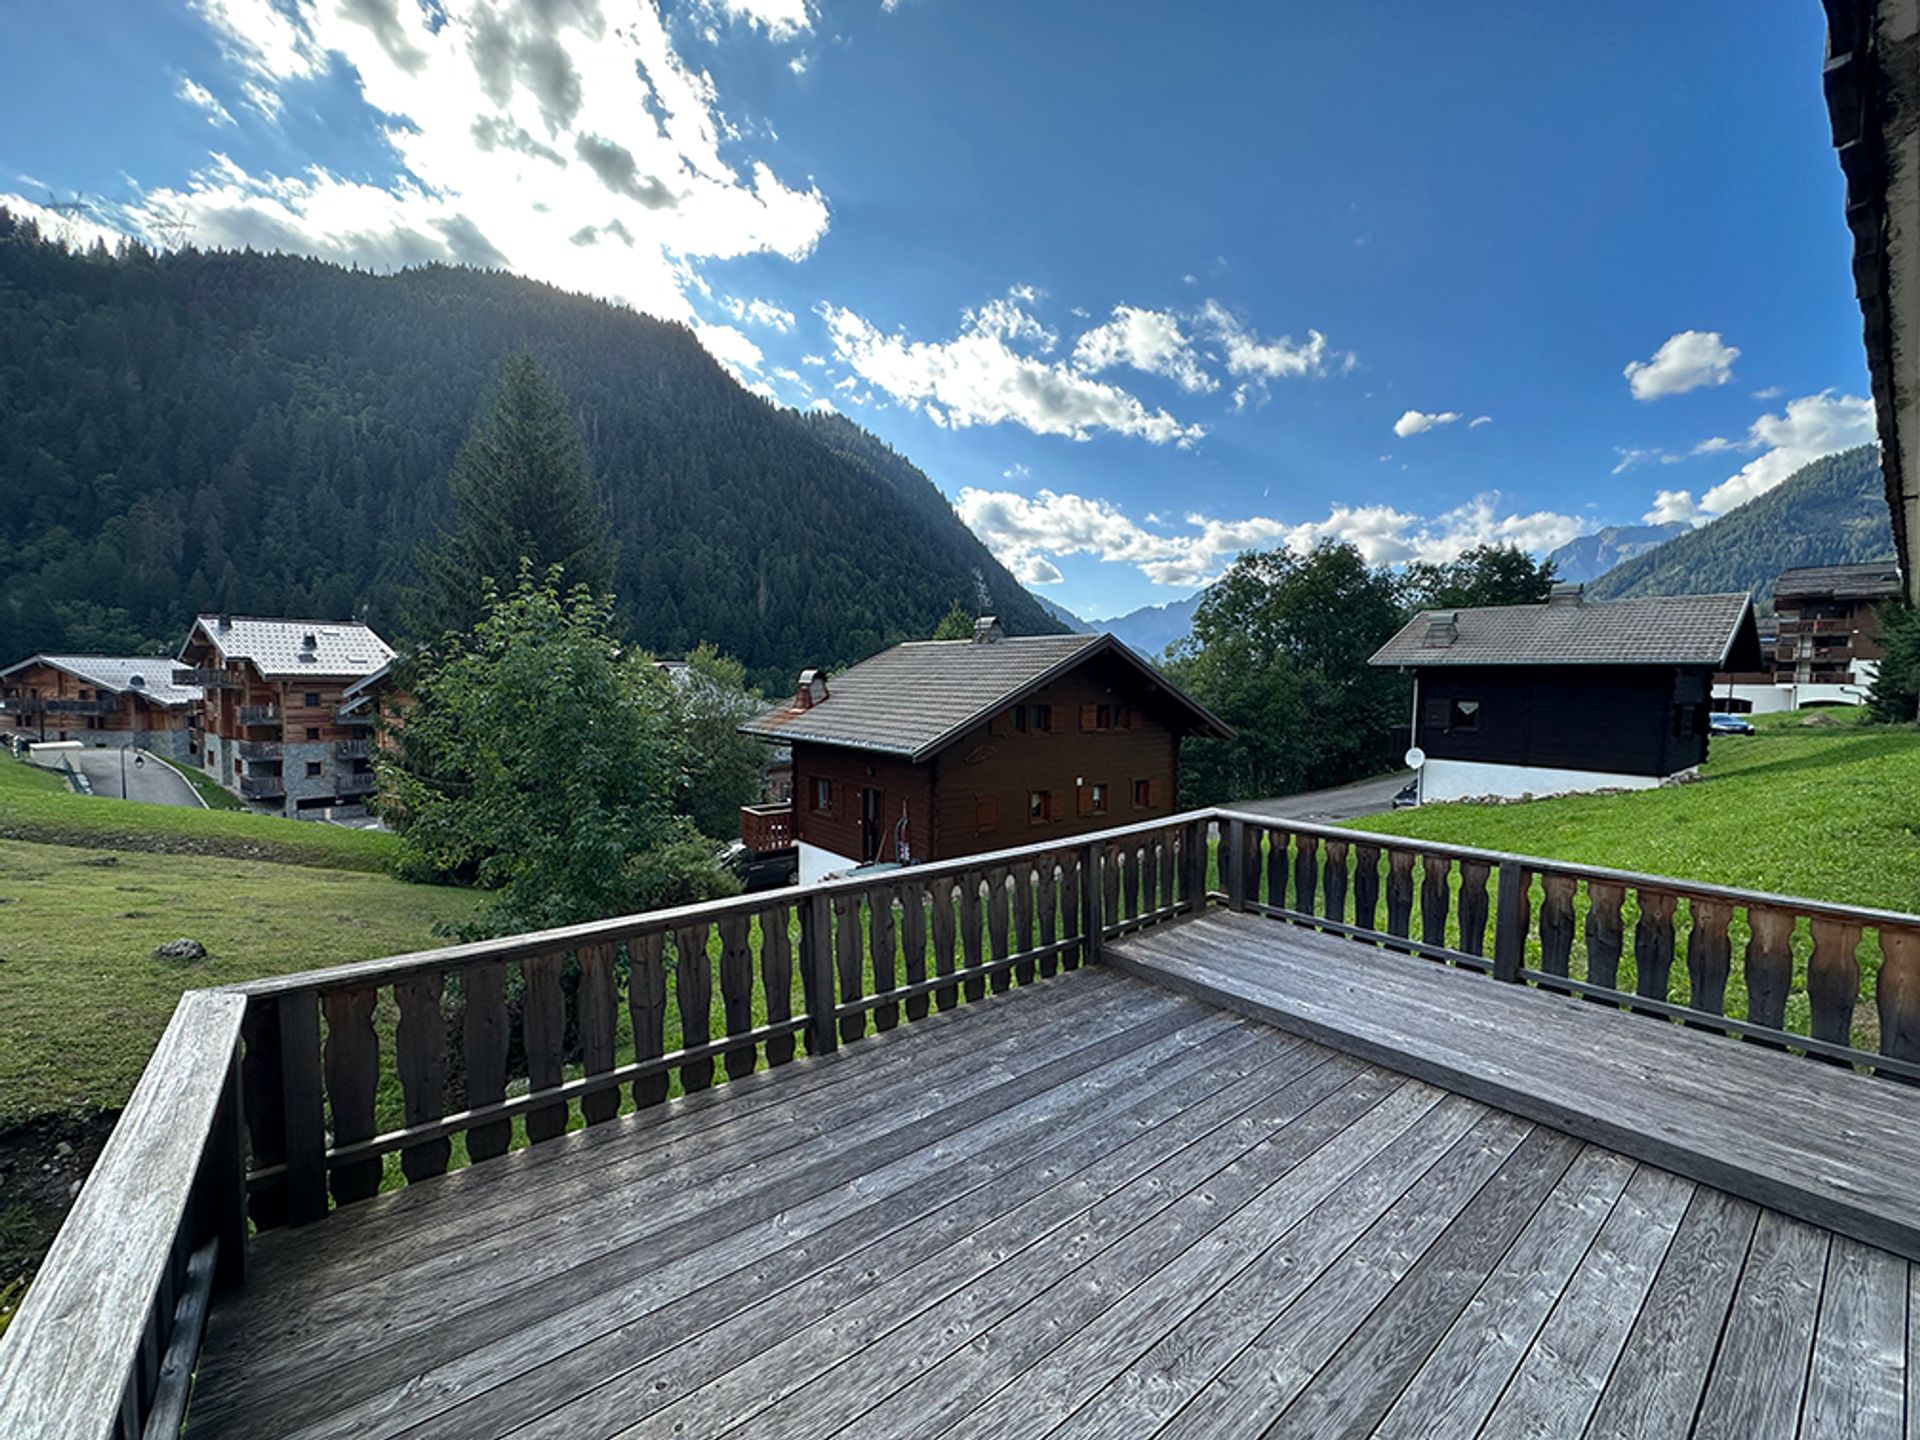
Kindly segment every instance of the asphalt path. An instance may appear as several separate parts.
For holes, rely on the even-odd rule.
[[[1335,788],[1236,804],[1232,808],[1273,817],[1321,823],[1332,823],[1391,811],[1393,796],[1412,779],[1412,771],[1404,771]]]
[[[200,808],[201,802],[188,781],[168,765],[148,755],[142,764],[135,764],[136,752],[127,750],[124,757],[125,799],[143,802]],[[119,748],[89,749],[65,753],[76,769],[87,777],[95,795],[117,799],[122,798],[123,753]]]

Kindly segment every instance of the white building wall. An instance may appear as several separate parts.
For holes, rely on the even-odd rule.
[[[798,883],[804,885],[815,883],[830,874],[847,871],[856,868],[861,862],[855,859],[837,854],[821,847],[803,841],[797,843],[798,855]]]
[[[1447,759],[1429,759],[1420,772],[1420,798],[1423,803],[1490,797],[1519,798],[1597,791],[1656,788],[1662,781],[1657,777],[1607,772],[1484,763]]]
[[[1855,665],[1855,684],[1814,683],[1750,684],[1719,685],[1713,690],[1713,707],[1717,712],[1725,709],[1723,702],[1728,696],[1749,702],[1754,714],[1780,713],[1811,705],[1863,705],[1878,668],[1877,661],[1858,661]]]

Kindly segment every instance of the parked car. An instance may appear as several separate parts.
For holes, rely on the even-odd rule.
[[[726,847],[721,857],[721,863],[740,880],[745,891],[754,892],[791,885],[798,881],[798,849],[791,847],[769,851],[756,851],[737,839]]]
[[[1418,805],[1418,777],[1411,780],[1394,795],[1391,802],[1393,809],[1413,808]]]
[[[1717,735],[1752,735],[1756,733],[1754,726],[1742,716],[1728,713],[1715,713],[1710,715],[1710,733]]]

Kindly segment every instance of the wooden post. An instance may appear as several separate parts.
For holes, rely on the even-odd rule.
[[[1242,862],[1246,851],[1247,833],[1245,822],[1237,818],[1229,821],[1222,837],[1220,868],[1227,887],[1227,908],[1233,911],[1244,911],[1246,903],[1246,867]]]
[[[1091,844],[1083,847],[1080,857],[1080,907],[1083,959],[1088,964],[1098,963],[1102,959],[1104,920],[1101,892],[1101,845]]]
[[[1729,931],[1733,908],[1729,902],[1693,896],[1688,899],[1690,919],[1686,951],[1691,1007],[1715,1015],[1724,1015],[1726,990],[1731,968],[1731,945]]]
[[[1674,920],[1677,898],[1674,894],[1641,887],[1637,892],[1638,914],[1634,929],[1634,952],[1636,975],[1636,993],[1642,997],[1664,1001],[1668,999],[1670,972],[1675,950],[1675,931]]]
[[[1324,917],[1339,922],[1344,921],[1348,883],[1348,842],[1329,838],[1324,847],[1322,902],[1321,912]]]
[[[1467,953],[1478,956],[1486,954],[1486,929],[1488,918],[1488,900],[1487,889],[1490,866],[1486,861],[1463,860],[1459,864],[1460,882],[1457,908],[1460,948]]]
[[[1590,984],[1611,989],[1617,988],[1618,964],[1624,948],[1624,933],[1621,912],[1625,891],[1621,884],[1589,879],[1587,890],[1589,904],[1585,922],[1588,980]]]
[[[1877,933],[1883,960],[1875,984],[1882,1054],[1898,1059],[1920,1062],[1920,930],[1882,925]]]
[[[800,942],[803,995],[807,1011],[806,1046],[809,1055],[824,1055],[837,1049],[838,1040],[834,1014],[834,986],[831,912],[828,897],[817,893],[807,897],[800,906]]]
[[[1294,847],[1292,908],[1305,915],[1313,915],[1315,907],[1319,837],[1303,833],[1296,833],[1293,838]]]
[[[1567,977],[1575,932],[1575,898],[1578,882],[1576,876],[1560,872],[1547,872],[1542,877],[1543,898],[1540,925],[1542,952],[1541,970],[1554,976]]]
[[[230,1062],[225,1098],[209,1148],[219,1161],[207,1167],[207,1227],[220,1240],[214,1284],[216,1294],[238,1288],[245,1281],[248,1237],[245,1123],[245,1091],[238,1054]]]
[[[1493,978],[1518,984],[1521,978],[1530,919],[1529,889],[1530,875],[1518,861],[1509,859],[1499,862],[1495,903]]]
[[[1362,930],[1377,931],[1379,922],[1380,866],[1381,852],[1379,847],[1368,844],[1359,844],[1354,847],[1353,891],[1354,895],[1354,924]]]
[[[1205,908],[1208,860],[1209,822],[1197,821],[1187,827],[1182,838],[1184,880],[1183,907],[1196,912]]]
[[[244,1112],[251,1169],[264,1169],[284,1164],[286,1154],[282,1080],[283,1065],[279,1028],[279,1007],[271,1002],[255,1000],[250,1003],[243,1029],[244,1054],[243,1077],[246,1100]],[[281,1226],[287,1222],[287,1182],[284,1176],[254,1191],[250,1201],[251,1219],[260,1231]]]
[[[290,992],[278,998],[281,1057],[282,1112],[284,1117],[286,1169],[288,1184],[288,1220],[296,1226],[323,1219],[328,1209],[318,999],[312,992]]]
[[[1814,1038],[1838,1045],[1851,1045],[1851,1022],[1858,995],[1860,973],[1857,954],[1862,928],[1859,924],[1815,916],[1809,923],[1814,946],[1808,963],[1807,982],[1810,1010],[1809,1029]]]
[[[1748,909],[1749,938],[1745,954],[1745,975],[1748,994],[1748,1018],[1757,1024],[1776,1029],[1784,1029],[1786,1004],[1791,987],[1793,964],[1792,941],[1797,918],[1790,912],[1767,906],[1750,905]]]
[[[1410,850],[1396,848],[1388,850],[1388,868],[1386,891],[1387,933],[1400,938],[1409,938],[1413,895],[1412,868],[1416,854]]]

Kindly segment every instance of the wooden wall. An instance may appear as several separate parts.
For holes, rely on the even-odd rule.
[[[1708,739],[1693,728],[1696,709],[1704,725],[1710,675],[1704,668],[1597,666],[1428,667],[1419,673],[1419,727],[1415,742],[1434,758],[1664,777],[1703,762]],[[1480,701],[1478,729],[1468,731],[1448,727],[1455,700]],[[1676,734],[1676,707],[1687,707],[1683,734]]]
[[[116,707],[112,713],[98,716],[70,714],[29,714],[6,717],[7,727],[57,738],[63,733],[73,739],[84,740],[88,733],[177,730],[187,728],[188,708],[171,709],[153,705],[135,695],[102,690],[76,675],[47,665],[37,665],[6,677],[4,692],[45,699],[85,700],[104,698]]]
[[[882,842],[887,846],[904,803],[909,817],[909,844],[915,860],[933,859],[931,830],[933,765],[916,765],[900,757],[818,745],[796,744],[792,747],[793,798],[796,839],[857,860],[863,860],[860,790],[868,787],[881,791]],[[824,813],[811,808],[814,781],[823,777],[832,785],[832,808]]]

